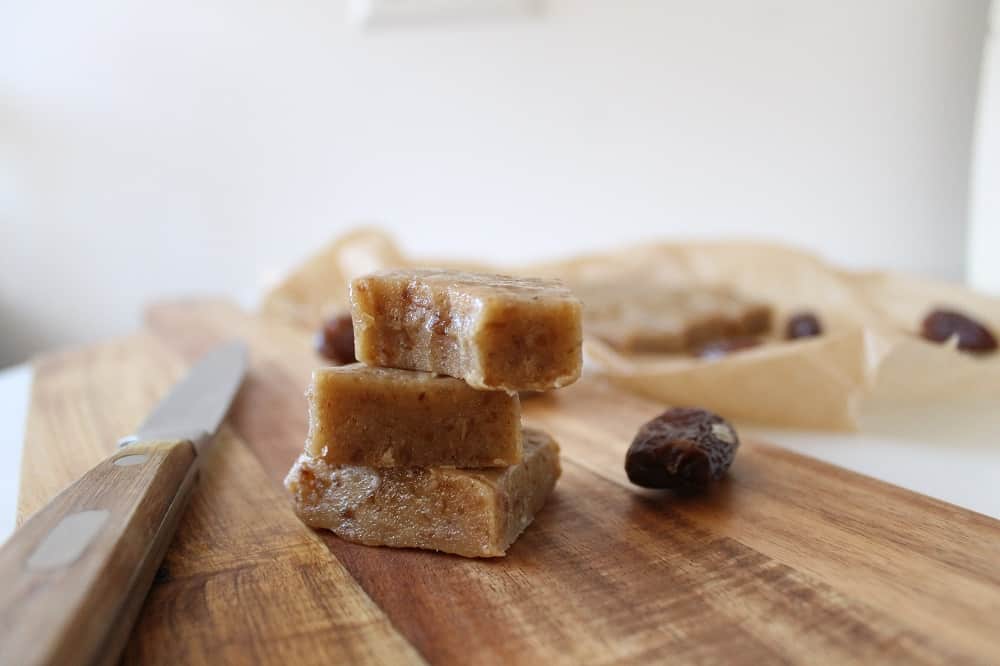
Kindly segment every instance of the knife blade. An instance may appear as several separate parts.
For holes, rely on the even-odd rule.
[[[93,664],[116,663],[196,481],[201,458],[224,419],[242,381],[248,363],[244,344],[232,341],[207,353],[154,409],[134,434],[120,440],[117,452],[98,464],[36,513],[0,549],[0,662],[16,664]]]
[[[119,440],[120,447],[143,441],[154,441],[164,439],[187,439],[200,448],[208,443],[222,421],[242,381],[246,366],[247,348],[240,342],[231,342],[217,347],[204,355],[185,377],[172,388],[171,392],[157,404],[135,433]]]

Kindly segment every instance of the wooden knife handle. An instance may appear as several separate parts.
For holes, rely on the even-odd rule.
[[[123,448],[85,474],[33,516],[0,549],[0,662],[8,665],[116,663],[176,526],[197,475],[197,453],[188,440],[137,444]]]

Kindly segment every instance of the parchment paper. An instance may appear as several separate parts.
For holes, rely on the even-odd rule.
[[[263,299],[262,313],[314,329],[327,316],[348,309],[347,283],[351,278],[379,268],[420,266],[447,267],[562,278],[571,284],[603,280],[625,283],[636,289],[698,285],[728,286],[774,305],[776,335],[763,346],[709,361],[674,355],[627,355],[588,335],[585,344],[587,371],[600,374],[624,387],[672,405],[698,405],[731,419],[785,427],[840,430],[856,430],[861,405],[932,405],[938,401],[988,401],[1000,397],[1000,353],[980,358],[956,351],[949,345],[930,344],[917,336],[921,320],[930,308],[943,305],[963,310],[1000,332],[1000,301],[954,285],[883,272],[856,273],[838,269],[807,253],[774,244],[746,242],[657,243],[536,265],[498,267],[478,263],[409,258],[384,232],[361,228],[333,242],[292,273]],[[818,312],[826,330],[822,337],[789,343],[777,338],[790,311],[804,308]]]

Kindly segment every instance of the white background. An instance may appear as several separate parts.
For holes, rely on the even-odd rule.
[[[968,238],[968,277],[970,283],[979,288],[1000,295],[1000,261],[997,256],[1000,245],[1000,33],[1000,0],[992,2],[990,25],[992,29],[987,36],[982,63],[980,91],[978,103],[977,122],[971,192],[970,231]]]
[[[965,261],[970,163],[980,59],[988,8],[987,0],[759,0],[549,1],[538,18],[458,21],[360,31],[348,21],[345,3],[336,1],[34,0],[0,8],[0,366],[45,347],[126,332],[136,325],[141,304],[159,296],[208,291],[240,295],[254,290],[330,238],[358,222],[375,221],[395,231],[410,251],[515,261],[666,236],[765,236],[814,249],[847,265],[901,268],[948,278],[961,277]]]

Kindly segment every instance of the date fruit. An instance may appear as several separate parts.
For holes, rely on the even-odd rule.
[[[343,314],[331,318],[325,322],[321,329],[316,333],[315,344],[316,351],[321,355],[337,364],[346,364],[356,362],[354,342],[353,320],[349,314]]]
[[[817,316],[813,312],[804,311],[796,313],[789,318],[786,327],[786,338],[790,340],[795,339],[818,336],[822,334],[822,326]]]
[[[762,342],[758,339],[749,337],[737,337],[733,338],[720,339],[709,342],[698,348],[694,355],[698,357],[707,360],[713,360],[725,357],[731,353],[759,346]]]
[[[703,489],[711,482],[722,477],[732,464],[739,442],[735,429],[723,418],[706,410],[695,408],[672,408],[643,425],[637,433],[626,455],[625,464],[626,473],[631,482],[642,487],[670,489],[687,492]]]
[[[998,344],[993,334],[986,326],[964,314],[953,310],[945,309],[934,309],[926,316],[922,323],[922,336],[929,341],[943,343],[954,337],[957,337],[957,346],[960,350],[979,353],[996,351]]]

